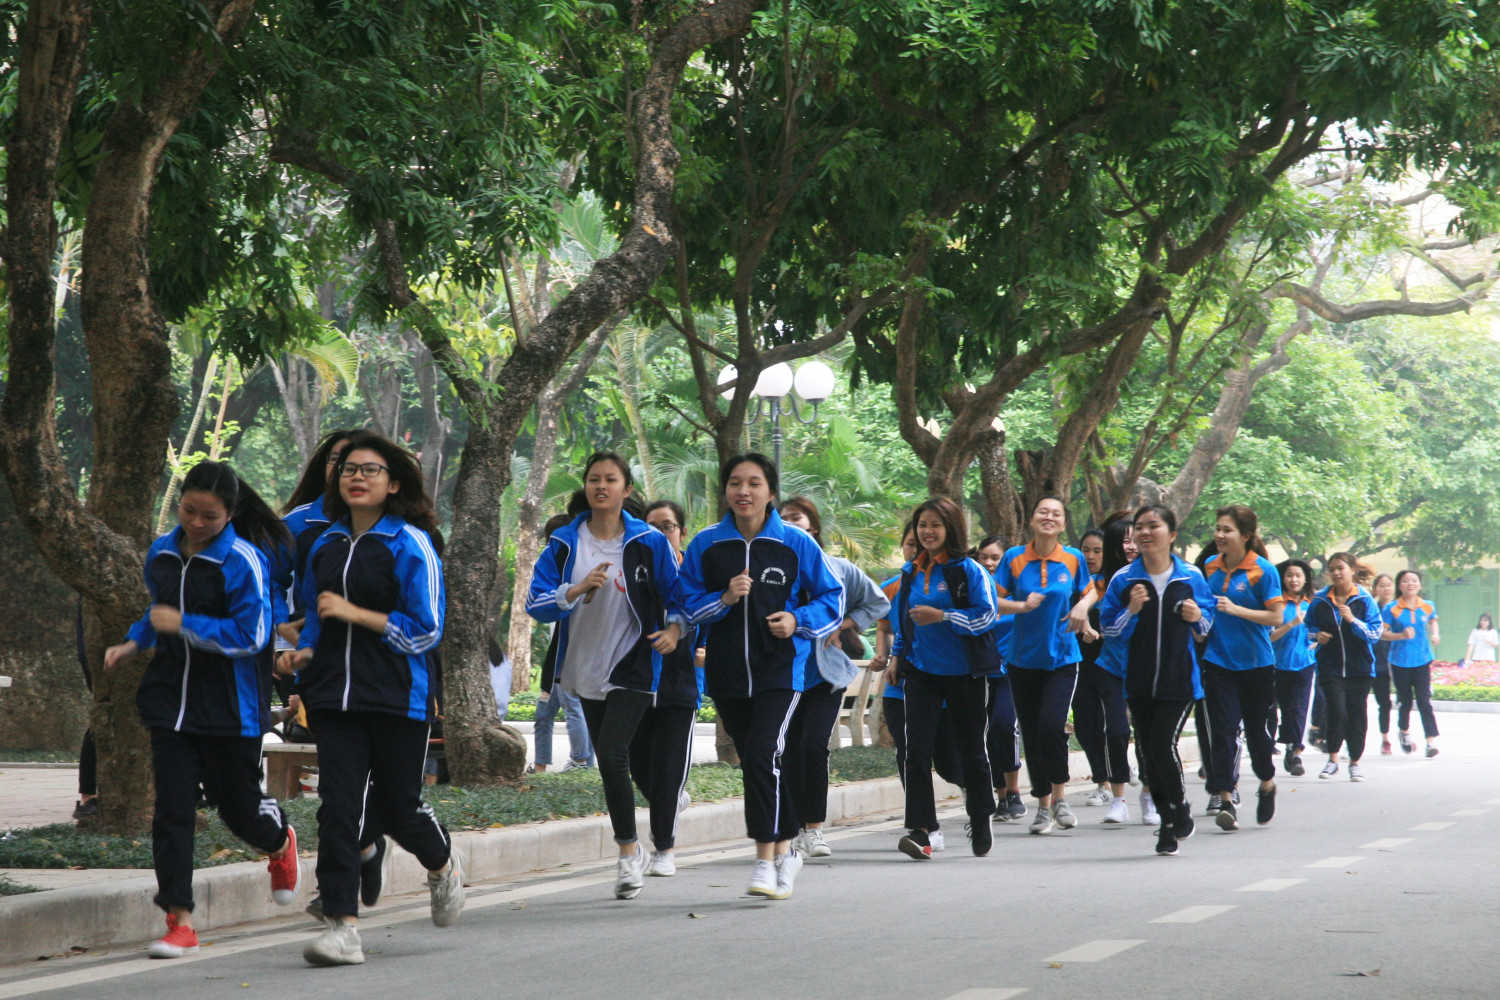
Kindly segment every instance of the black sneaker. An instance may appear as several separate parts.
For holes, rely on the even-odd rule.
[[[1285,762],[1285,769],[1287,773],[1293,776],[1302,776],[1305,772],[1305,768],[1301,757],[1293,750],[1289,748]]]
[[[362,860],[360,868],[360,888],[362,904],[367,907],[376,905],[381,895],[383,887],[383,860],[386,853],[386,838],[382,835],[376,840],[374,854],[367,860]]]
[[[1179,843],[1178,838],[1171,826],[1164,824],[1158,832],[1158,838],[1156,848],[1156,853],[1161,856],[1176,856],[1179,852]]]
[[[1222,800],[1220,795],[1215,794],[1210,796],[1206,810],[1206,816],[1214,816],[1219,812],[1222,806]]]
[[[1183,801],[1177,805],[1177,814],[1171,829],[1176,840],[1184,840],[1190,838],[1195,833],[1195,823],[1191,814],[1191,808],[1187,802]]]
[[[902,837],[898,844],[899,850],[916,860],[922,861],[931,860],[932,849],[927,832],[920,830],[912,830]]]
[[[324,921],[325,917],[320,893],[313,897],[305,908],[304,912],[320,922]]]
[[[1220,809],[1215,817],[1218,827],[1226,832],[1230,832],[1238,829],[1237,814],[1233,801],[1222,801]]]
[[[1006,806],[1011,820],[1020,820],[1026,817],[1028,810],[1024,801],[1018,792],[1008,792],[1006,796]]]
[[[969,832],[973,854],[977,857],[985,857],[990,851],[993,844],[993,833],[989,824],[983,816],[970,821]]]
[[[1233,805],[1237,807],[1241,804],[1240,795],[1237,788],[1231,790],[1231,800]]]
[[[1274,785],[1269,791],[1262,790],[1257,793],[1258,798],[1256,814],[1256,820],[1259,825],[1264,825],[1270,822],[1275,813],[1276,789]]]
[[[83,823],[91,823],[98,820],[100,813],[97,797],[87,802],[79,800],[76,804],[71,816],[74,820]]]

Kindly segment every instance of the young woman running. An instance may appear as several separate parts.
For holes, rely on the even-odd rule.
[[[585,463],[582,476],[589,509],[555,532],[536,562],[526,609],[535,620],[556,624],[557,648],[554,682],[580,699],[598,764],[618,854],[615,897],[633,899],[641,892],[647,859],[638,842],[630,767],[630,748],[646,713],[653,707],[664,668],[663,657],[674,653],[685,627],[679,611],[678,558],[666,536],[623,509],[635,486],[628,464],[615,452],[595,452]],[[670,808],[675,825],[676,793],[662,807],[658,819]]]
[[[785,760],[787,731],[804,691],[821,681],[813,656],[814,645],[835,634],[844,617],[844,588],[816,542],[807,533],[784,524],[774,505],[780,480],[774,462],[758,453],[747,453],[727,460],[720,472],[721,495],[729,510],[723,520],[699,533],[688,547],[682,566],[683,603],[690,624],[706,628],[704,684],[740,757],[744,781],[747,835],[756,842],[757,859],[746,891],[751,895],[780,900],[791,895],[802,860],[790,846],[800,829],[789,779],[795,761]]]
[[[367,814],[427,869],[433,923],[447,927],[457,920],[464,901],[461,863],[448,834],[420,797],[432,716],[430,655],[441,639],[445,605],[441,552],[442,541],[417,460],[401,447],[376,434],[362,431],[351,434],[323,503],[331,522],[312,548],[301,590],[307,616],[295,652],[283,653],[277,667],[283,675],[296,674],[320,758],[318,884],[324,918],[323,933],[303,950],[304,959],[315,965],[361,964],[364,955],[357,925],[361,836]]]
[[[1284,770],[1296,777],[1306,772],[1301,758],[1315,673],[1306,622],[1306,616],[1315,592],[1312,582],[1313,574],[1309,564],[1299,559],[1288,559],[1277,566],[1285,600],[1282,610],[1282,623],[1272,630],[1270,636],[1275,657],[1275,701],[1268,720],[1274,733],[1277,729],[1276,721],[1279,714],[1279,742],[1284,744]]]
[[[1078,549],[1064,546],[1059,539],[1066,525],[1066,509],[1060,499],[1048,496],[1037,503],[1031,515],[1032,542],[1007,550],[997,573],[998,613],[1015,615],[1005,659],[1024,747],[1028,773],[1038,808],[1029,831],[1034,834],[1050,833],[1055,827],[1070,829],[1078,823],[1064,797],[1069,774],[1069,746],[1066,726],[1081,657],[1076,636],[1068,627],[1069,611],[1091,583],[1085,558]]]
[[[1398,701],[1398,740],[1403,752],[1409,754],[1416,749],[1409,733],[1412,706],[1415,700],[1421,718],[1426,744],[1425,757],[1436,757],[1439,752],[1435,742],[1439,732],[1431,701],[1431,663],[1434,658],[1433,649],[1440,640],[1438,616],[1434,606],[1421,598],[1422,578],[1415,570],[1404,570],[1396,575],[1397,600],[1383,609],[1385,628],[1382,638],[1391,640],[1389,659],[1391,675]]]
[[[939,828],[930,774],[941,713],[946,706],[961,759],[972,852],[978,857],[987,855],[994,841],[990,825],[996,807],[985,741],[988,719],[987,676],[997,667],[998,649],[990,636],[996,617],[993,581],[983,567],[967,556],[966,531],[962,509],[949,497],[935,496],[918,505],[912,516],[921,552],[903,567],[898,595],[892,603],[890,618],[895,634],[893,656],[901,663],[897,673],[905,678],[906,774],[905,834],[898,843],[899,850],[918,861],[931,859],[930,833]]]
[[[814,657],[821,680],[805,690],[787,735],[792,761],[791,786],[794,791],[796,810],[802,825],[795,847],[805,857],[828,857],[833,853],[823,837],[822,828],[827,812],[829,742],[848,685],[859,676],[859,668],[838,644],[841,636],[851,629],[856,637],[889,614],[890,602],[870,577],[849,560],[836,556],[826,556],[830,566],[845,588],[845,610],[840,629],[814,646]],[[821,515],[811,500],[798,496],[783,501],[779,509],[784,522],[807,531],[822,548],[823,544]]]
[[[693,736],[702,696],[694,661],[696,630],[688,626],[671,653],[663,654],[655,705],[644,714],[630,747],[630,774],[649,806],[653,849],[645,871],[646,876],[667,877],[675,875],[675,831],[679,813],[687,804],[686,782],[691,763]],[[679,565],[685,513],[675,502],[663,499],[647,504],[644,521],[665,536]]]
[[[1271,629],[1281,624],[1284,601],[1279,574],[1267,558],[1265,547],[1258,535],[1258,518],[1250,507],[1234,503],[1216,511],[1215,540],[1218,554],[1206,564],[1206,579],[1217,600],[1215,625],[1207,638],[1202,675],[1209,728],[1210,756],[1208,771],[1210,789],[1221,798],[1216,823],[1225,832],[1238,829],[1233,770],[1240,753],[1239,732],[1243,728],[1254,772],[1260,782],[1256,815],[1258,825],[1269,823],[1275,814],[1275,747],[1266,723],[1275,700],[1275,657],[1270,638]]]
[[[273,624],[270,555],[291,542],[282,525],[260,497],[227,465],[205,460],[184,476],[178,508],[178,527],[153,542],[145,559],[145,581],[152,601],[146,614],[130,629],[128,640],[105,651],[104,669],[113,669],[147,647],[156,650],[138,688],[137,704],[142,722],[150,729],[156,795],[152,828],[152,853],[159,890],[153,900],[167,915],[167,933],[147,949],[153,958],[177,958],[199,951],[193,925],[193,842],[200,783],[232,832],[270,857],[271,891],[277,905],[290,905],[301,882],[295,835],[274,798],[264,796],[260,787],[261,738],[270,728],[270,646]]]
[[[1372,689],[1377,708],[1377,718],[1381,740],[1381,755],[1391,755],[1392,749],[1389,736],[1392,713],[1392,686],[1390,665],[1389,661],[1392,643],[1390,639],[1383,638],[1374,645],[1375,673]],[[1395,601],[1396,594],[1395,581],[1389,574],[1380,573],[1370,587],[1378,606],[1383,610]]]
[[[1108,642],[1124,643],[1126,654],[1125,691],[1138,747],[1145,757],[1144,775],[1161,818],[1156,851],[1161,856],[1177,855],[1180,841],[1192,836],[1195,826],[1187,800],[1177,742],[1194,702],[1203,695],[1195,637],[1208,636],[1214,622],[1216,601],[1200,571],[1171,553],[1177,536],[1175,514],[1163,505],[1148,505],[1137,511],[1132,525],[1139,557],[1112,577],[1100,605],[1101,629]]]
[[[1003,669],[988,677],[989,721],[987,744],[992,780],[997,780],[995,821],[1005,823],[1023,819],[1028,812],[1020,792],[1021,737],[1009,678]],[[976,548],[974,557],[994,579],[1007,547],[1000,535],[985,536]],[[998,615],[992,633],[1002,662],[1009,645],[1010,632],[1014,623],[1014,615]]]
[[[1123,513],[1105,521],[1105,528],[1089,529],[1079,543],[1089,566],[1091,586],[1078,605],[1087,616],[1081,623],[1074,614],[1069,624],[1079,628],[1081,658],[1078,681],[1073,700],[1074,732],[1086,754],[1096,788],[1085,800],[1086,804],[1109,806],[1101,823],[1113,825],[1129,822],[1129,810],[1124,798],[1125,785],[1130,781],[1128,756],[1130,733],[1124,693],[1125,648],[1118,640],[1110,642],[1110,655],[1105,655],[1106,640],[1099,634],[1100,620],[1096,601],[1102,597],[1110,578],[1129,563],[1124,546],[1130,531],[1129,513]],[[1106,531],[1113,531],[1114,542],[1106,543]],[[1129,556],[1135,555],[1132,542]]]
[[[1348,747],[1350,781],[1364,780],[1359,764],[1365,745],[1367,729],[1367,702],[1374,675],[1373,646],[1383,632],[1381,613],[1373,596],[1360,583],[1360,579],[1368,580],[1374,575],[1349,552],[1338,552],[1329,557],[1325,568],[1330,585],[1314,595],[1307,618],[1317,648],[1315,653],[1318,682],[1324,696],[1326,719],[1324,734],[1329,759],[1318,777],[1326,779],[1338,774],[1340,749]]]

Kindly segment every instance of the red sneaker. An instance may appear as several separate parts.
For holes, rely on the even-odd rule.
[[[199,952],[199,943],[195,930],[191,927],[179,925],[175,916],[168,914],[167,919],[168,931],[162,938],[154,942],[148,949],[149,956],[153,958],[177,958]]]
[[[1392,755],[1392,746],[1389,740],[1382,740],[1380,753],[1383,755]]]
[[[300,868],[295,831],[289,824],[286,828],[287,838],[287,851],[279,858],[268,858],[268,867],[270,875],[273,900],[278,905],[286,906],[292,903],[300,883]]]

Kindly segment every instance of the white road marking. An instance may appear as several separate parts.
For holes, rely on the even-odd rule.
[[[1483,804],[1491,806],[1500,806],[1500,798],[1496,798],[1494,799],[1486,800]]]
[[[1047,962],[1098,962],[1147,942],[1143,940],[1121,939],[1101,939],[1086,943],[1043,960]]]
[[[1410,830],[1416,832],[1432,832],[1445,830],[1457,824],[1453,822],[1428,822],[1411,827]]]
[[[1361,846],[1361,849],[1376,850],[1381,850],[1392,849],[1413,842],[1413,838],[1387,838],[1374,841]]]
[[[1184,924],[1197,923],[1237,908],[1233,905],[1194,905],[1155,919],[1149,922],[1159,924]]]
[[[1240,888],[1235,891],[1246,892],[1267,892],[1280,891],[1302,883],[1308,880],[1297,878],[1273,878],[1259,881]]]
[[[1474,817],[1486,815],[1490,810],[1486,809],[1470,808],[1451,812],[1448,816],[1455,817]]]
[[[944,1000],[1009,1000],[1026,992],[1026,989],[1014,988],[972,988],[953,995]]]
[[[1304,868],[1341,868],[1365,859],[1359,856],[1335,856],[1305,865]]]

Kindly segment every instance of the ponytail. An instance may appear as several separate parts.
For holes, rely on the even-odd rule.
[[[1334,552],[1328,558],[1326,563],[1341,562],[1349,567],[1353,576],[1355,583],[1361,586],[1369,586],[1374,580],[1376,573],[1374,567],[1360,561],[1351,553],[1346,551]]]
[[[263,550],[269,558],[276,559],[278,548],[291,547],[292,541],[290,533],[279,517],[249,484],[244,481],[226,462],[202,461],[190,469],[183,479],[181,492],[200,491],[212,493],[223,503],[236,534]]]

